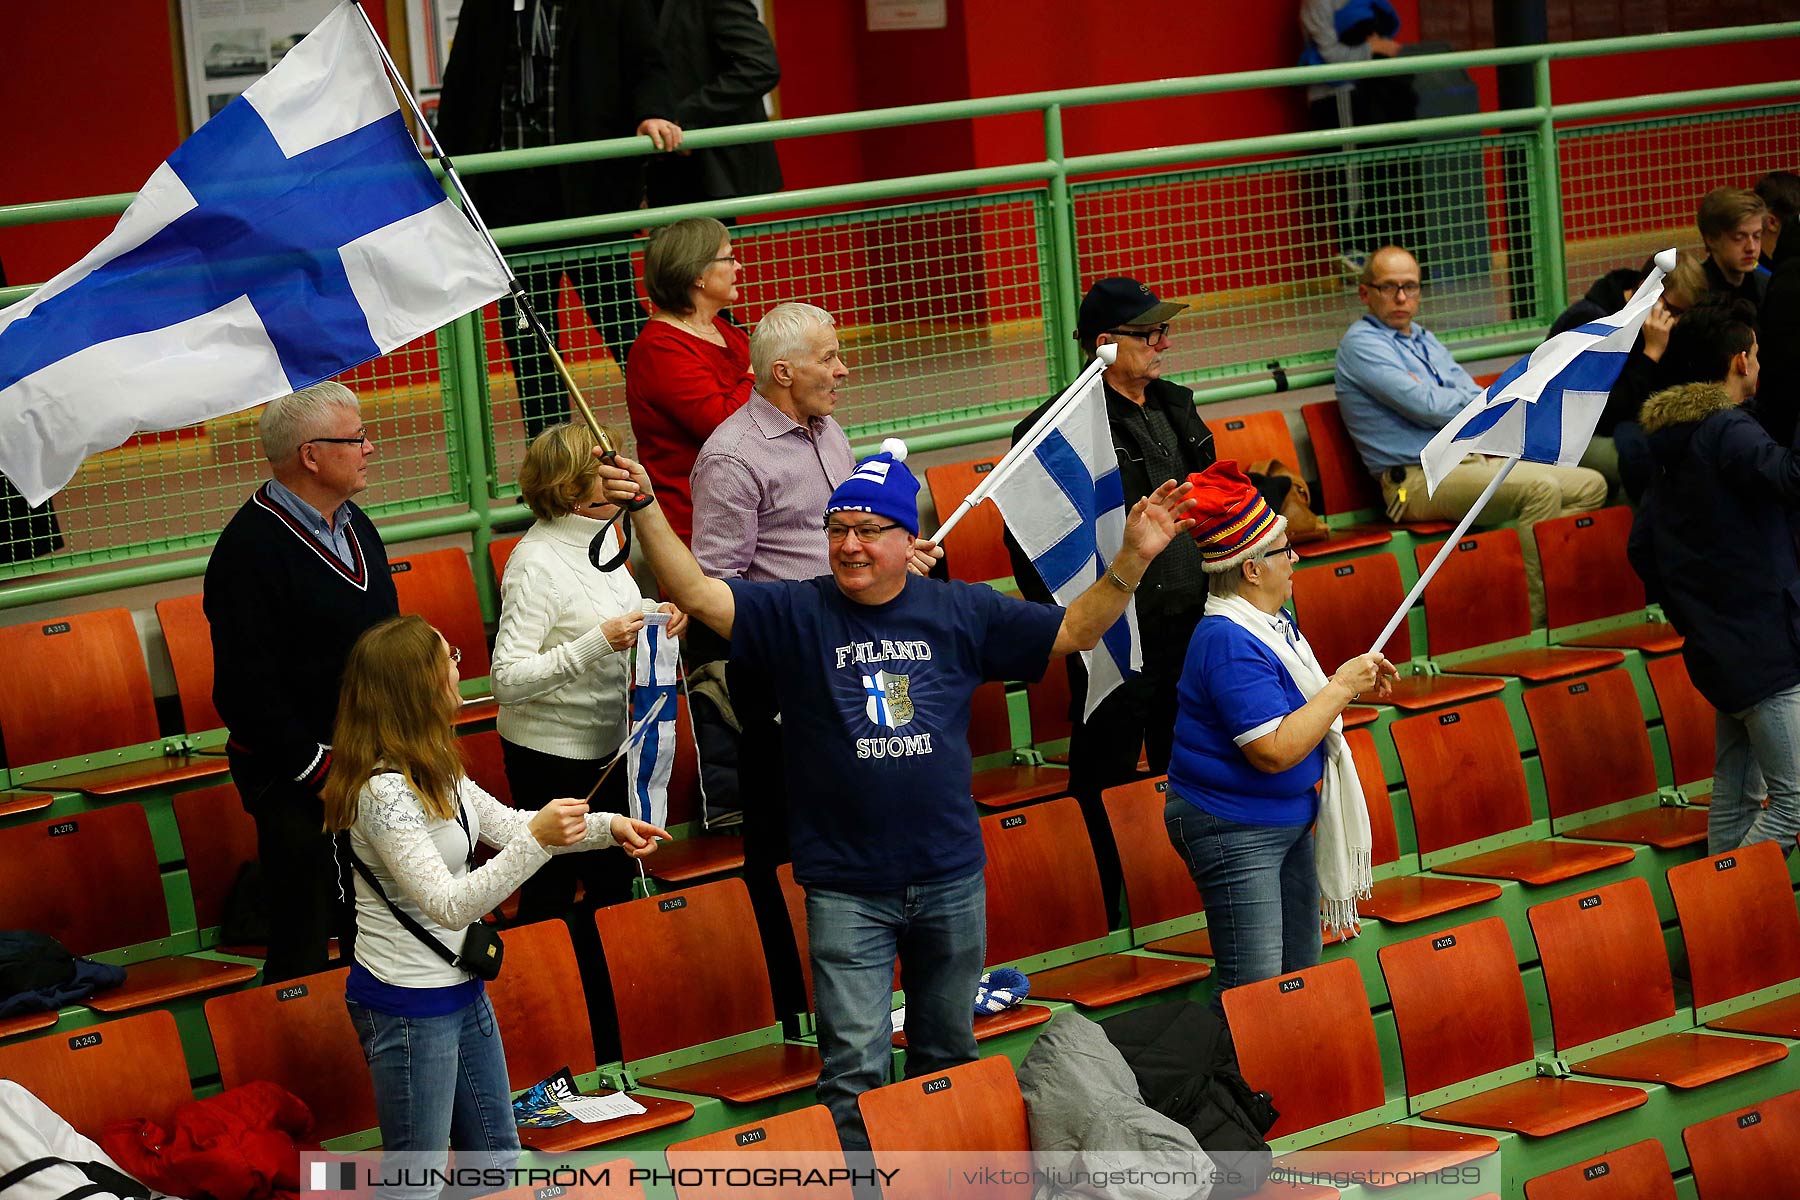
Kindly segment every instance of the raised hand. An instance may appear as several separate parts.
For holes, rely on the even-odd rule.
[[[1192,490],[1192,483],[1169,480],[1135,504],[1128,515],[1124,536],[1124,545],[1146,562],[1155,558],[1176,536],[1191,529],[1195,522],[1185,515],[1193,508],[1193,501],[1188,498]]]

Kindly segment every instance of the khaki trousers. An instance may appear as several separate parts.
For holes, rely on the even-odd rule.
[[[1515,467],[1475,521],[1478,527],[1489,528],[1510,524],[1519,531],[1534,627],[1544,626],[1546,616],[1540,562],[1532,527],[1539,521],[1600,508],[1607,502],[1608,482],[1599,472],[1583,467],[1564,468],[1522,461]],[[1475,504],[1481,493],[1505,463],[1504,459],[1470,455],[1441,481],[1436,493],[1428,496],[1423,469],[1415,464],[1405,469],[1404,477],[1396,484],[1383,472],[1380,482],[1389,515],[1399,520],[1459,520]]]

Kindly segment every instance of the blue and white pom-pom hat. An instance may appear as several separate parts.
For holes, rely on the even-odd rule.
[[[901,524],[915,538],[919,532],[918,497],[919,483],[905,463],[907,448],[904,442],[896,437],[883,440],[879,452],[861,461],[850,476],[832,493],[825,511],[826,516],[841,512],[860,512],[888,518]]]

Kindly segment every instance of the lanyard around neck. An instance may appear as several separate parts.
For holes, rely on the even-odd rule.
[[[1394,341],[1407,358],[1420,364],[1440,387],[1448,386],[1446,381],[1425,352],[1419,349],[1415,340],[1387,327],[1370,315],[1363,318],[1384,332],[1391,334]],[[1410,373],[1411,365],[1407,362],[1406,368]]]

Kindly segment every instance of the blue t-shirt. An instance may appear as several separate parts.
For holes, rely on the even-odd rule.
[[[1178,688],[1178,709],[1169,773],[1171,789],[1180,797],[1221,819],[1262,826],[1300,826],[1314,820],[1317,798],[1314,789],[1322,777],[1325,760],[1323,743],[1285,772],[1265,773],[1250,763],[1240,746],[1273,731],[1284,717],[1307,702],[1274,652],[1238,624],[1220,615],[1201,619],[1190,642]]]
[[[838,890],[870,892],[959,878],[983,867],[985,857],[971,794],[972,758],[967,736],[972,692],[990,680],[1040,680],[1064,613],[1059,607],[1012,600],[985,586],[909,577],[901,594],[883,605],[864,605],[844,598],[832,577],[780,582],[729,581],[736,602],[731,658],[766,675],[779,703],[790,814],[790,841],[797,882]]]

